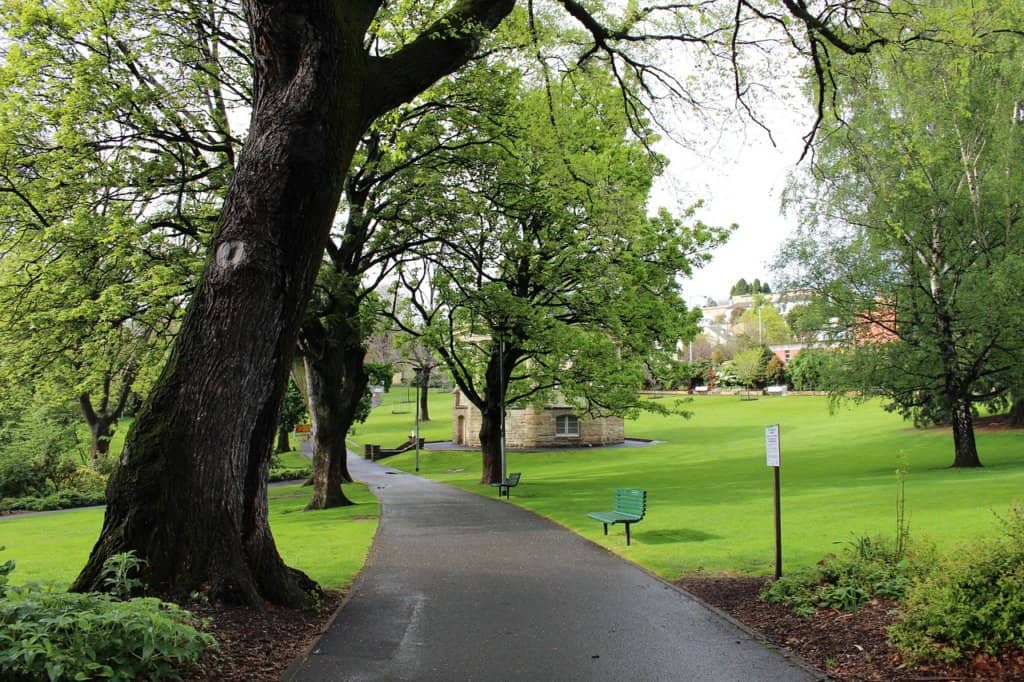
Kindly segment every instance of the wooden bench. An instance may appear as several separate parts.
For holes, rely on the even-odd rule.
[[[509,497],[509,492],[511,488],[518,485],[521,477],[521,472],[511,473],[511,474],[499,483],[492,483],[491,485],[498,488],[499,494],[499,498],[504,494],[505,497]]]
[[[639,489],[616,488],[614,492],[613,507],[612,511],[590,512],[587,516],[603,523],[604,527],[604,534],[608,535],[608,524],[621,523],[625,525],[626,532],[627,546],[630,545],[630,525],[640,521],[645,517],[646,507],[646,491]]]

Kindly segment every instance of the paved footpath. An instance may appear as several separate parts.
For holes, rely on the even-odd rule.
[[[476,495],[349,456],[350,471],[380,498],[383,508],[379,531],[368,561],[333,624],[307,657],[293,664],[284,678],[292,682],[388,680],[466,680],[595,681],[599,680],[753,682],[823,680],[828,678],[769,649],[689,595],[559,526],[508,503]]]

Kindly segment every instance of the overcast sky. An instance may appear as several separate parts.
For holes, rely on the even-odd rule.
[[[716,250],[711,261],[683,284],[684,297],[692,305],[702,305],[707,297],[720,301],[728,296],[730,287],[741,277],[751,282],[755,277],[774,285],[768,266],[783,241],[795,227],[792,218],[784,219],[780,213],[780,200],[789,174],[799,160],[803,147],[801,136],[810,124],[799,115],[790,114],[787,119],[777,119],[771,123],[776,148],[763,130],[750,126],[743,132],[718,141],[714,148],[697,154],[667,142],[658,149],[672,159],[667,172],[657,183],[652,204],[676,209],[679,204],[687,205],[700,196],[705,200],[699,216],[704,222],[713,225],[739,224],[727,244]]]

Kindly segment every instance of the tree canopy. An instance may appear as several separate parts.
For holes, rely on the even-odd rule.
[[[672,363],[676,341],[694,336],[698,311],[688,311],[680,295],[678,277],[706,258],[706,251],[728,233],[696,223],[688,227],[665,211],[653,217],[646,216],[646,201],[653,177],[660,172],[662,160],[650,155],[618,105],[621,95],[606,71],[596,70],[519,89],[515,75],[506,78],[508,99],[478,122],[492,143],[465,149],[459,169],[435,178],[444,184],[421,188],[426,195],[446,198],[424,221],[439,231],[438,242],[421,251],[431,274],[404,266],[399,272],[421,327],[414,330],[443,357],[465,397],[484,413],[484,480],[498,477],[494,413],[507,403],[567,401],[582,412],[621,414],[637,408],[644,373]],[[435,298],[429,302],[424,296],[424,285]]]
[[[696,5],[599,5],[573,1],[517,4],[514,0],[470,0],[419,4],[367,2],[324,3],[257,0],[217,3],[182,0],[88,3],[12,0],[4,4],[4,57],[50,80],[50,59],[25,60],[21,43],[65,31],[70,18],[87,16],[69,51],[80,54],[90,40],[100,49],[82,66],[93,67],[107,54],[126,55],[127,70],[97,68],[93,77],[108,84],[95,102],[130,102],[131,124],[103,112],[80,132],[107,156],[118,153],[122,145],[107,146],[110,129],[127,131],[125,140],[149,142],[133,167],[141,178],[176,177],[159,198],[188,205],[230,172],[230,183],[217,212],[198,211],[196,220],[173,220],[169,230],[208,241],[206,258],[191,293],[178,299],[188,306],[170,353],[128,435],[121,466],[110,480],[103,532],[75,588],[102,588],[101,567],[109,555],[132,550],[148,562],[142,580],[156,590],[207,589],[211,598],[250,603],[308,604],[313,584],[280,560],[266,518],[266,478],[276,421],[299,331],[357,146],[373,122],[416,97],[436,81],[463,68],[470,59],[517,51],[521,58],[542,60],[553,72],[604,65],[620,89],[619,110],[641,131],[652,102],[669,95],[700,115],[701,82],[725,78],[753,119],[758,82],[773,52],[760,48],[782,42],[807,55],[822,83],[833,51],[855,53],[914,35],[880,22],[903,17],[887,4],[829,0],[809,8],[801,3],[713,1]],[[253,107],[243,152],[235,156],[230,116],[224,115],[228,92],[243,94]],[[518,6],[523,32],[506,34],[484,54],[480,46]],[[179,101],[194,80],[214,77],[227,86],[196,101]],[[688,52],[683,73],[673,73],[656,46],[672,45]],[[91,111],[92,96],[66,99],[68,111]],[[60,75],[52,78],[54,103],[66,100]],[[189,29],[176,38],[163,30],[176,22]],[[220,113],[209,120],[195,114],[200,104]],[[129,215],[147,222],[156,203]],[[71,165],[67,178],[88,177],[88,170]],[[223,60],[237,60],[243,67],[236,79]],[[194,37],[217,36],[211,44],[192,47]],[[30,18],[35,28],[25,32],[17,22]],[[535,21],[541,16],[558,16],[559,22]]]
[[[1012,293],[1024,285],[1024,236],[1019,199],[1024,188],[1024,138],[1018,113],[1024,78],[1020,68],[1024,45],[1021,33],[1005,27],[1024,25],[1021,3],[997,1],[968,7],[940,2],[919,3],[912,14],[920,24],[945,27],[946,40],[922,42],[900,52],[886,48],[840,62],[836,78],[840,117],[826,125],[808,183],[803,186],[803,235],[787,249],[788,262],[802,273],[790,288],[814,290],[819,310],[807,318],[828,323],[822,331],[848,349],[843,355],[847,388],[858,388],[865,396],[880,393],[889,399],[890,407],[921,424],[952,424],[956,466],[981,466],[973,436],[972,413],[976,404],[991,403],[1016,386],[1024,354],[1024,314]]]

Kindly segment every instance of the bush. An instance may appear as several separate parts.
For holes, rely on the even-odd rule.
[[[25,497],[46,493],[48,486],[45,474],[34,466],[30,461],[9,453],[5,453],[0,456],[0,498],[9,497]]]
[[[1003,533],[995,539],[974,544],[946,558],[908,592],[901,622],[890,629],[890,638],[907,659],[915,662],[936,661],[948,662],[976,653],[996,653],[1005,647],[1024,647],[1024,508],[1017,506],[1012,509],[1008,517],[1001,519]]]
[[[799,391],[828,390],[834,386],[835,360],[834,352],[826,349],[812,348],[805,348],[795,355],[789,362],[786,369],[791,388]]]
[[[8,588],[0,603],[0,669],[12,679],[38,679],[61,680],[104,678],[119,680],[147,679],[154,680],[180,676],[177,670],[197,663],[208,650],[216,645],[212,636],[199,631],[191,614],[177,606],[152,598],[140,598],[122,601],[110,595],[66,593],[53,587],[30,585]],[[129,570],[141,562],[126,556],[118,565],[109,566],[111,580],[130,584]]]
[[[7,498],[0,500],[0,511],[48,511],[106,504],[105,494],[104,490],[95,490],[88,492],[81,492],[73,490],[66,490],[43,496],[35,496],[12,498]]]
[[[8,560],[1,564],[0,565],[0,599],[2,599],[6,592],[6,587],[8,580],[8,575],[15,569],[15,562],[12,560]],[[0,545],[0,551],[6,549]]]
[[[269,473],[268,480],[270,482],[284,481],[301,479],[310,477],[312,474],[312,470],[309,466],[302,468],[272,468]]]
[[[74,414],[65,409],[37,405],[25,410],[19,417],[8,426],[7,440],[0,455],[0,497],[24,497],[44,495],[70,486],[77,476],[78,466],[74,463],[82,457],[76,433]]]
[[[915,555],[908,554],[894,541],[876,537],[859,537],[847,543],[840,553],[827,556],[815,566],[795,571],[773,582],[764,589],[760,595],[763,600],[787,605],[800,615],[807,615],[828,607],[846,611],[854,611],[871,598],[882,597],[898,600],[904,596],[914,580],[924,573],[932,555],[931,548],[918,548]]]

